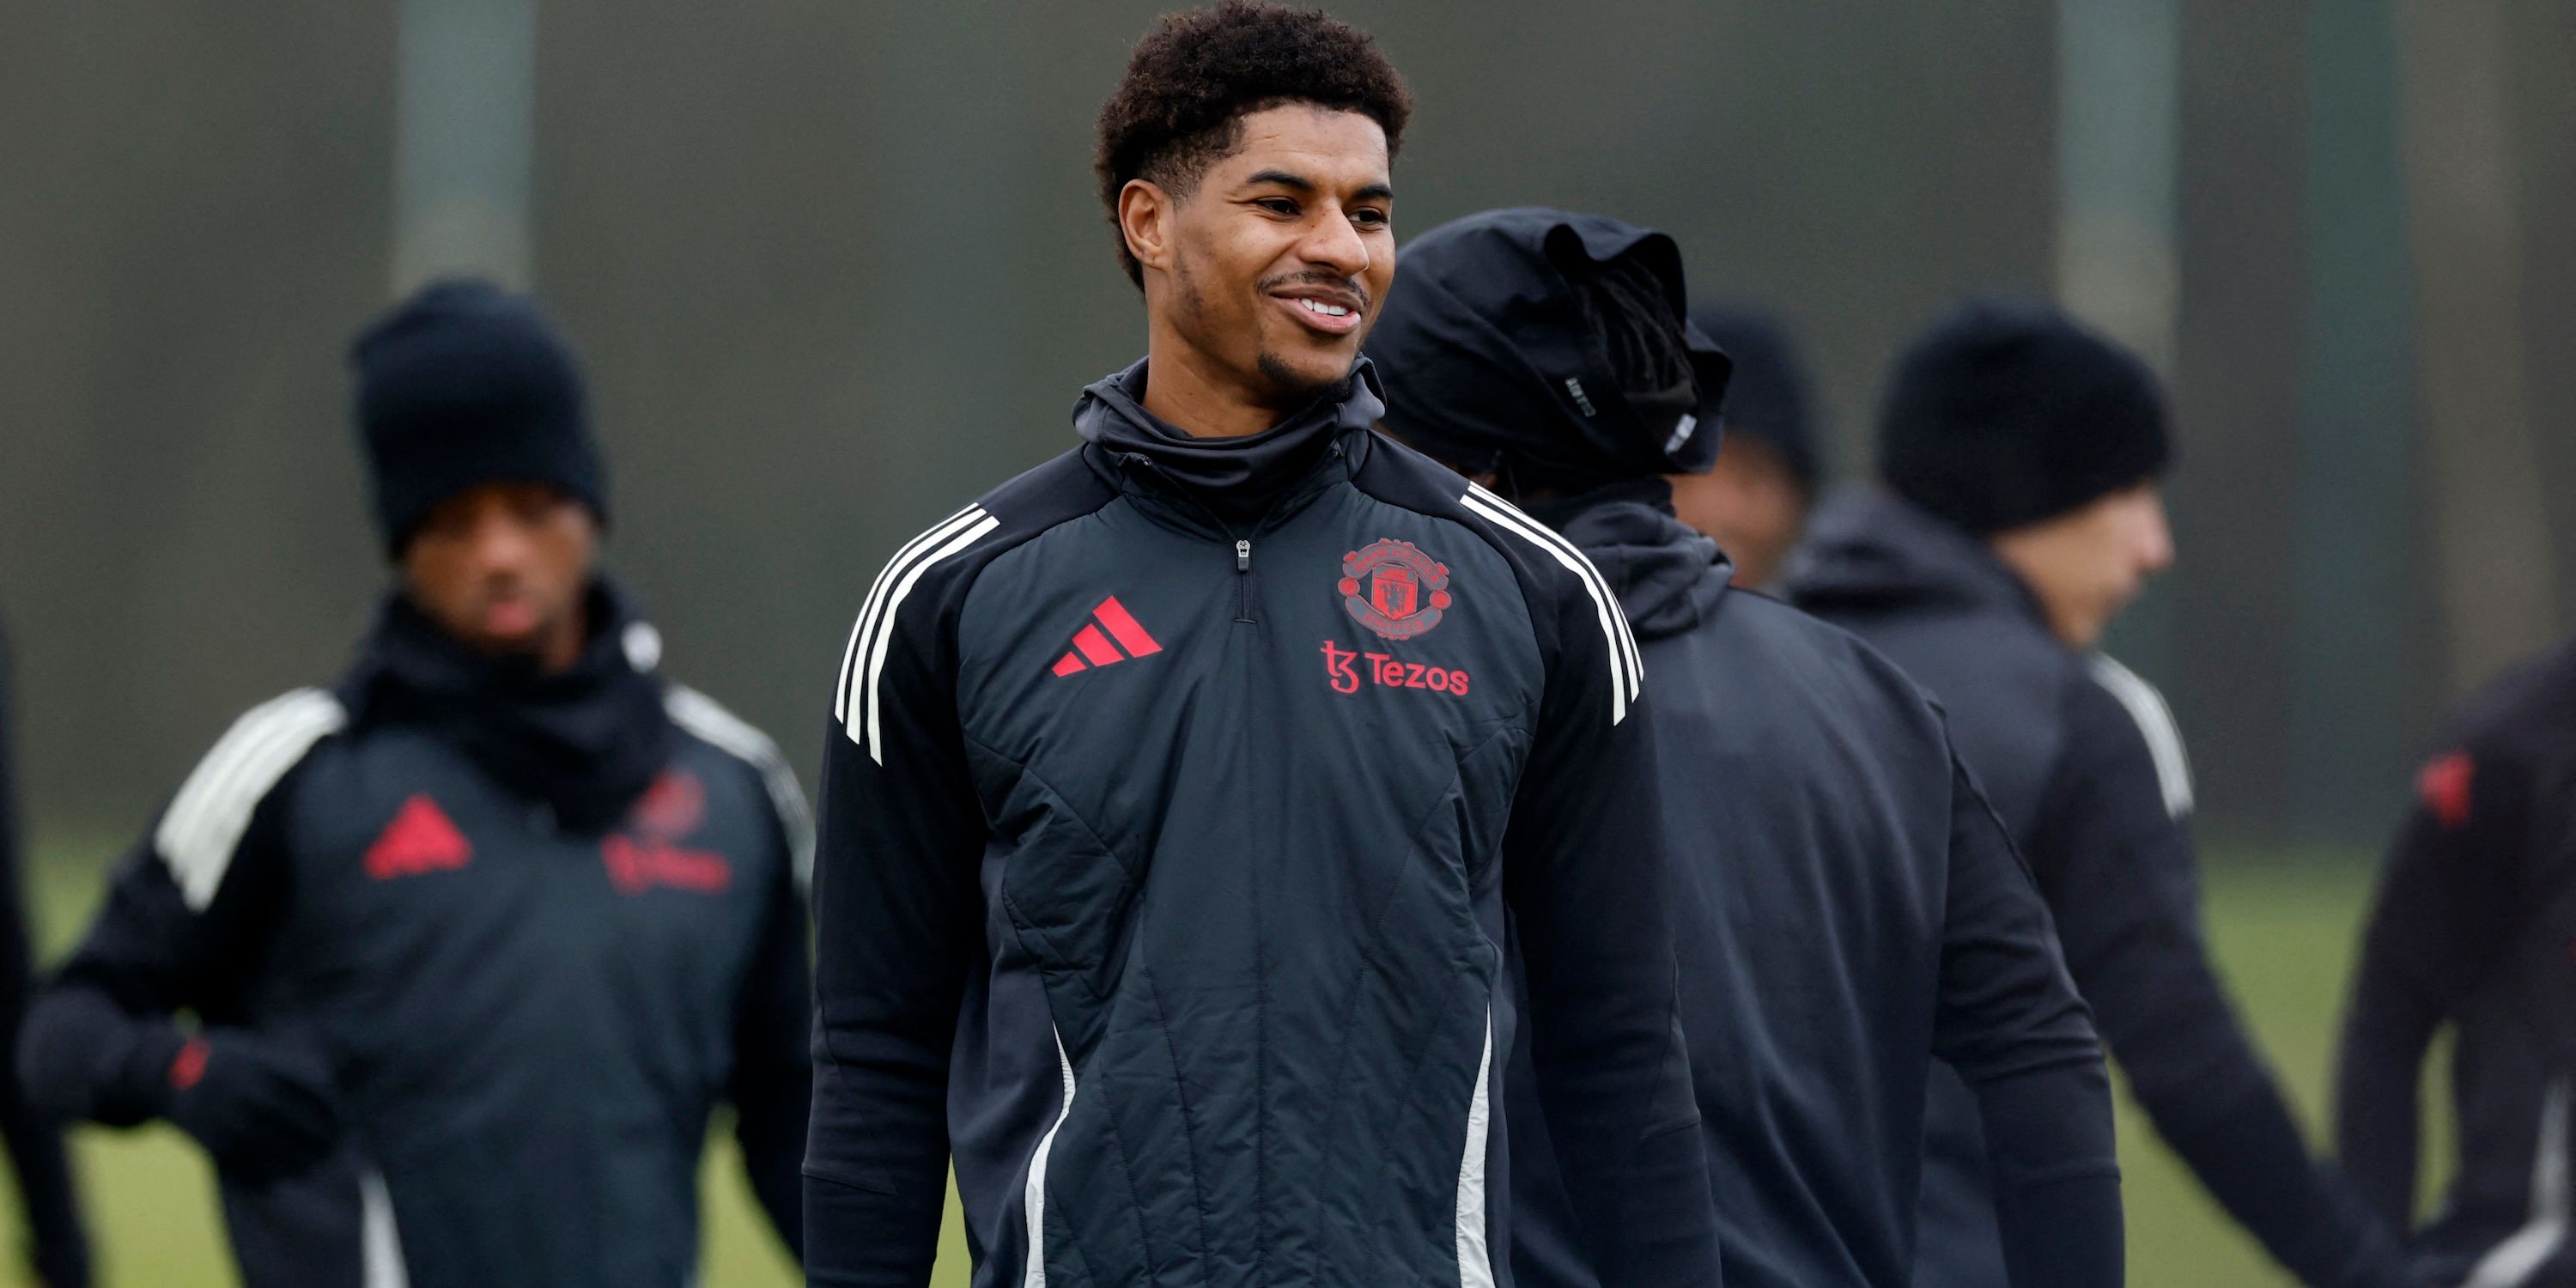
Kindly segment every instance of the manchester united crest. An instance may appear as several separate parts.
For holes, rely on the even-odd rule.
[[[1338,588],[1350,618],[1386,639],[1401,640],[1415,638],[1435,628],[1452,602],[1448,568],[1406,541],[1380,540],[1345,556]]]

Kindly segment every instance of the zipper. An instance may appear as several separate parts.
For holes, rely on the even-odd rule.
[[[1336,441],[1298,483],[1281,494],[1280,500],[1255,524],[1251,537],[1235,537],[1232,542],[1236,577],[1237,609],[1234,621],[1238,624],[1257,624],[1252,612],[1251,540],[1265,534],[1276,522],[1282,509],[1334,461],[1346,457],[1346,447]],[[1176,481],[1146,454],[1130,452],[1118,455],[1120,467],[1143,469],[1161,477],[1169,490],[1194,506],[1217,531],[1231,535],[1236,531],[1185,486]]]
[[[1249,590],[1251,563],[1251,541],[1247,539],[1237,539],[1234,544],[1237,579],[1237,623],[1248,624],[1254,622],[1250,613]]]

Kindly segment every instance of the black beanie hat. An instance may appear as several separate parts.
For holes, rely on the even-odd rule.
[[[1899,495],[1979,536],[2047,520],[2164,473],[2173,458],[2164,405],[2155,377],[2143,361],[2046,304],[1973,299],[1941,317],[1902,355],[1887,391],[1880,424],[1879,467],[1885,483]]]
[[[587,505],[604,524],[607,516],[605,468],[590,432],[584,384],[575,353],[532,300],[479,279],[446,279],[423,287],[365,328],[349,348],[356,379],[355,416],[370,468],[377,522],[389,553],[398,557],[412,532],[437,504],[461,491],[492,482],[530,482],[548,485]]]
[[[1365,346],[1387,385],[1386,427],[1410,444],[1471,473],[1498,472],[1508,487],[1544,487],[1569,495],[1633,478],[1706,470],[1718,451],[1718,421],[1709,413],[1726,387],[1729,359],[1686,321],[1682,258],[1671,237],[1604,217],[1537,208],[1486,211],[1444,224],[1414,239],[1399,251],[1395,282]]]
[[[1724,393],[1725,432],[1730,439],[1756,438],[1774,448],[1800,490],[1812,496],[1821,482],[1822,464],[1814,426],[1808,376],[1799,351],[1784,326],[1767,312],[1735,307],[1707,307],[1693,311],[1692,322],[1733,360],[1732,374]]]

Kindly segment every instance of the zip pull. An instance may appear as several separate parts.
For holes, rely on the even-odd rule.
[[[1236,566],[1238,573],[1248,573],[1250,569],[1251,542],[1247,539],[1238,539],[1235,543]]]

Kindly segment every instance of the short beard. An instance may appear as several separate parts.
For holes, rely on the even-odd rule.
[[[1297,373],[1283,357],[1265,350],[1256,354],[1254,368],[1265,384],[1264,399],[1273,408],[1283,412],[1304,406],[1341,384],[1349,375],[1348,369],[1336,376],[1321,381]],[[1210,328],[1207,303],[1190,268],[1187,256],[1177,258],[1173,268],[1174,309],[1192,331],[1204,335]]]
[[[1298,373],[1279,355],[1264,350],[1256,356],[1255,367],[1269,384],[1275,407],[1284,411],[1305,405],[1325,395],[1348,378],[1349,369],[1336,376],[1320,380]]]

